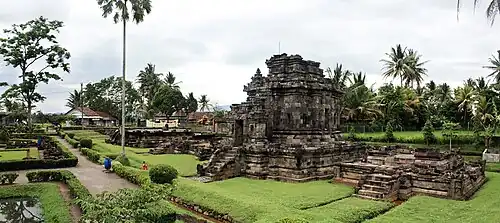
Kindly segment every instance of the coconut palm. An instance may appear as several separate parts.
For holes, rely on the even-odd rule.
[[[140,84],[139,89],[138,89],[142,97],[146,99],[145,103],[144,104],[148,107],[149,107],[152,101],[154,96],[161,85],[161,79],[162,73],[156,73],[155,69],[155,65],[148,63],[144,70],[141,70],[137,78],[137,82]]]
[[[80,91],[74,90],[74,92],[70,92],[70,94],[68,98],[67,97],[67,102],[66,106],[70,108],[83,107],[81,106],[82,102],[82,95]]]
[[[497,14],[500,14],[500,0],[491,0],[486,10],[486,16],[492,26],[494,24],[495,18]],[[457,18],[458,20],[458,15],[460,11],[460,10],[463,0],[457,0]],[[473,0],[474,8],[475,8],[478,6],[479,0]]]
[[[391,52],[385,54],[390,58],[388,59],[384,59],[380,60],[384,65],[383,70],[386,70],[383,74],[384,79],[385,78],[400,78],[401,86],[403,85],[403,81],[405,80],[405,74],[409,69],[406,59],[406,56],[407,48],[402,48],[401,44],[397,44],[395,48],[393,47],[391,48]]]
[[[199,105],[200,103],[200,111],[204,111],[208,110],[212,107],[208,98],[207,95],[201,95],[199,100],[198,101]]]
[[[407,55],[405,59],[409,68],[404,74],[405,74],[406,83],[405,84],[408,88],[410,85],[413,89],[414,83],[416,83],[418,88],[419,87],[423,81],[423,76],[427,76],[427,69],[423,67],[428,61],[421,61],[421,55],[420,55],[415,51],[411,49],[407,50]]]
[[[482,67],[492,70],[492,74],[491,72],[487,77],[492,77],[495,81],[496,83],[500,83],[500,50],[497,51],[498,55],[496,58],[494,54],[490,59],[489,57],[489,61],[491,65]]]
[[[121,21],[123,25],[123,48],[122,77],[122,94],[121,98],[122,110],[121,142],[122,148],[122,154],[125,155],[125,106],[126,72],[126,25],[130,18],[137,24],[144,20],[145,14],[150,14],[152,7],[151,0],[97,0],[97,2],[103,12],[102,16],[106,19],[109,15],[113,14],[113,20],[115,24]],[[130,7],[129,7],[128,3],[130,3]]]
[[[455,96],[455,101],[458,105],[458,110],[462,112],[464,112],[464,121],[468,123],[467,117],[467,113],[471,108],[474,101],[475,101],[476,93],[473,87],[468,85],[463,85],[465,86],[456,88],[454,92]]]
[[[168,72],[164,80],[165,84],[173,88],[178,89],[179,89],[178,83],[179,84],[183,82],[176,82],[176,78],[174,74],[170,72]]]
[[[325,69],[329,77],[332,81],[332,84],[334,88],[341,91],[345,91],[347,87],[347,82],[351,76],[351,72],[348,70],[343,70],[342,64],[337,63],[335,68],[333,71],[329,68]],[[345,95],[338,99],[336,109],[336,115],[335,117],[337,121],[337,123],[340,123],[341,118],[343,110],[344,110],[344,99]]]

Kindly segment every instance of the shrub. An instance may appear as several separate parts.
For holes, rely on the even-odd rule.
[[[66,134],[66,136],[64,137],[67,142],[72,146],[75,148],[78,148],[79,146],[79,141],[76,140],[71,138],[68,135],[70,134]]]
[[[394,136],[393,132],[393,128],[391,124],[391,122],[388,122],[386,126],[385,137],[385,141],[388,142],[393,142],[397,139]]]
[[[126,155],[122,153],[116,157],[116,161],[120,162],[121,164],[126,166],[130,166],[130,161]]]
[[[355,130],[353,126],[351,126],[350,125],[349,130],[348,140],[352,141],[356,141],[357,137],[356,138]]]
[[[91,149],[85,148],[81,148],[80,150],[82,154],[86,156],[91,161],[99,164],[100,158],[100,154],[98,152]]]
[[[160,184],[166,184],[164,183],[172,184],[173,180],[177,178],[178,173],[176,169],[169,165],[165,164],[160,164],[152,167],[150,171],[149,170],[149,175],[152,182]]]
[[[44,171],[33,171],[26,173],[26,178],[27,176],[29,182],[48,182],[52,181],[63,182],[67,185],[73,198],[81,198],[79,199],[87,198],[92,196],[86,187],[82,185],[80,181],[68,170],[46,170]]]
[[[67,133],[68,137],[72,139],[74,139],[75,134],[73,133]]]
[[[84,148],[87,148],[92,149],[92,145],[93,145],[92,139],[84,138],[80,140],[80,146]]]
[[[4,128],[0,128],[0,142],[3,143],[7,143],[9,141],[10,137],[9,132],[8,133],[7,129]]]
[[[0,184],[4,185],[5,184],[11,184],[16,180],[19,175],[20,174],[14,173],[0,173]]]
[[[116,161],[112,163],[112,168],[115,173],[119,176],[126,179],[127,180],[132,183],[141,186],[145,186],[150,184],[151,182],[147,172],[131,167],[125,166],[120,163],[121,162],[116,162]]]
[[[437,141],[436,137],[433,132],[434,130],[434,129],[430,120],[427,120],[422,130],[424,139],[426,143],[426,145],[428,145]]]

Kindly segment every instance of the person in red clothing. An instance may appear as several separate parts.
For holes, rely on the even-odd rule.
[[[148,166],[145,161],[143,161],[142,168],[142,170],[148,170]]]

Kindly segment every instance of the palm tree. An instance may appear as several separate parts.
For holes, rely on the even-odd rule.
[[[333,71],[329,68],[325,69],[329,77],[332,81],[332,84],[334,88],[341,91],[345,91],[347,87],[347,80],[349,80],[352,73],[348,70],[343,70],[342,65],[337,63],[335,68]],[[343,95],[338,101],[336,112],[336,116],[335,117],[337,121],[337,123],[340,123],[341,118],[343,110],[344,110],[344,99],[345,95]]]
[[[167,85],[173,88],[178,89],[179,89],[178,83],[179,84],[183,82],[176,82],[176,78],[174,74],[170,72],[168,72],[168,74],[166,76],[164,81],[166,85]]]
[[[82,96],[81,92],[80,92],[76,90],[75,89],[73,93],[72,91],[67,99],[67,103],[66,106],[70,108],[83,107],[81,106],[82,102]]]
[[[486,77],[493,77],[496,83],[500,83],[500,50],[499,50],[497,51],[498,55],[496,58],[494,54],[490,59],[489,57],[489,62],[492,64],[488,66],[483,66],[483,68],[486,68],[494,71]]]
[[[200,105],[200,111],[202,111],[209,110],[211,106],[209,102],[209,100],[207,96],[208,95],[201,95],[200,100],[199,98],[198,102]]]
[[[497,14],[500,14],[500,1],[498,0],[491,0],[486,11],[486,16],[489,21],[490,21],[490,25],[493,25]],[[460,10],[462,1],[461,0],[457,0],[457,20]],[[479,0],[473,0],[474,8],[475,8],[478,6]]]
[[[405,84],[407,87],[410,86],[413,88],[414,81],[417,85],[417,87],[421,87],[420,86],[423,81],[423,76],[427,76],[427,69],[422,66],[428,62],[429,61],[421,61],[421,55],[420,55],[415,51],[411,49],[407,50],[407,55],[405,59],[409,68],[406,73],[406,82]]]
[[[156,73],[155,70],[155,65],[148,63],[144,70],[141,70],[137,78],[137,82],[140,84],[139,89],[138,89],[142,97],[146,99],[142,104],[143,106],[142,110],[144,111],[148,111],[151,107],[152,99],[153,101],[154,96],[161,85],[161,79],[162,73]]]
[[[464,112],[464,120],[468,125],[467,114],[468,110],[470,110],[476,96],[476,92],[475,92],[473,87],[468,85],[464,85],[466,86],[456,88],[454,94],[455,92],[455,101],[458,105],[458,110],[462,112]]]
[[[401,86],[403,85],[403,81],[405,80],[405,75],[408,71],[411,68],[408,66],[407,59],[407,48],[402,48],[400,44],[397,44],[395,48],[393,47],[391,48],[391,52],[385,54],[390,58],[388,59],[383,59],[380,61],[384,63],[383,71],[384,70],[386,71],[382,74],[384,78],[400,78]]]
[[[132,15],[132,20],[138,24],[144,20],[145,14],[150,14],[152,7],[151,0],[97,0],[97,2],[103,12],[102,16],[106,19],[109,15],[113,14],[113,20],[115,24],[121,21],[123,24],[123,53],[122,57],[123,61],[122,66],[122,94],[121,98],[122,110],[121,142],[122,148],[122,154],[125,155],[125,106],[126,72],[126,25],[130,18],[130,15]],[[131,2],[131,7],[129,8],[127,3]]]

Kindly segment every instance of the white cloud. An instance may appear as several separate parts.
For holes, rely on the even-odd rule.
[[[139,25],[132,24],[128,26],[127,71],[128,79],[132,80],[147,63],[154,63],[158,72],[171,72],[176,75],[184,92],[193,92],[197,95],[207,94],[211,100],[220,104],[238,103],[246,99],[243,88],[258,67],[266,74],[265,60],[278,52],[278,42],[281,42],[281,52],[303,55],[304,59],[322,62],[322,67],[333,66],[338,62],[351,70],[367,72],[369,82],[376,82],[379,86],[383,81],[380,75],[382,66],[379,61],[391,47],[399,43],[419,51],[428,62],[428,80],[432,79],[439,83],[446,82],[454,86],[462,83],[463,79],[487,75],[488,71],[481,67],[496,50],[496,43],[500,33],[497,25],[491,28],[484,17],[484,5],[473,15],[472,2],[462,9],[459,23],[456,19],[455,1],[417,0],[309,0],[275,0],[271,1],[219,0],[208,1],[192,0],[176,1],[168,0],[154,0],[152,13]],[[121,25],[113,24],[111,18],[104,19],[95,1],[68,0],[46,0],[42,2],[35,0],[19,0],[0,3],[0,28],[7,28],[13,23],[21,23],[42,15],[54,19],[64,20],[65,26],[60,37],[60,42],[72,52],[72,73],[63,76],[64,81],[50,84],[41,88],[48,98],[46,102],[38,106],[47,112],[63,112],[66,98],[70,91],[79,88],[79,83],[99,80],[112,75],[121,74]],[[0,72],[0,79],[12,81],[17,73],[4,67]]]

